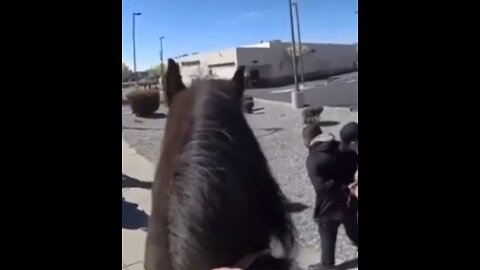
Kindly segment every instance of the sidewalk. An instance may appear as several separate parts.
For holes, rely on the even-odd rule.
[[[146,236],[146,232],[140,228],[134,230],[124,229],[122,223],[122,269],[129,270],[143,270],[144,248]],[[153,182],[154,166],[144,158],[136,153],[136,151],[132,148],[122,139],[122,173],[127,176],[146,182]],[[150,189],[132,188],[122,188],[122,195],[125,199],[126,203],[131,203],[138,204],[138,210],[143,211],[149,216],[151,200]],[[122,206],[122,215],[124,215],[127,209]]]

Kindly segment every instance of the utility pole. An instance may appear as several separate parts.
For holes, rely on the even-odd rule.
[[[134,81],[137,81],[137,76],[136,59],[136,50],[135,33],[135,16],[139,16],[142,14],[138,12],[134,12],[132,15],[133,23],[132,31],[133,45],[133,52],[134,70]]]
[[[297,30],[299,49],[300,50],[299,52],[301,67],[301,85],[303,89],[305,87],[304,72],[304,66],[303,53],[303,49],[301,40],[300,27],[300,22],[298,10],[298,2],[294,2],[293,4],[295,8],[296,18]]]
[[[292,104],[293,108],[297,109],[303,107],[303,95],[304,94],[299,91],[298,82],[297,78],[298,74],[296,62],[296,48],[293,17],[292,4],[292,0],[289,0],[290,25],[291,31],[292,44],[293,54],[292,53],[293,66],[294,88],[291,93]]]
[[[161,70],[161,74],[159,75],[163,76],[164,67],[163,58],[163,42],[164,36],[160,36],[162,37],[159,37],[160,43],[160,57],[161,67],[160,65]]]

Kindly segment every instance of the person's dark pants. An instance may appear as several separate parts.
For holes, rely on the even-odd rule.
[[[347,235],[356,247],[358,247],[358,224],[357,213],[352,211],[348,211],[345,215],[343,220],[329,220],[319,221],[318,223],[321,245],[321,249],[322,253],[321,258],[321,264],[328,266],[335,266],[335,251],[337,234],[339,226],[343,224]]]

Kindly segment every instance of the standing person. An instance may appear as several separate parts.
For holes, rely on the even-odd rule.
[[[345,125],[340,131],[340,138],[341,140],[340,145],[340,149],[345,155],[347,159],[352,158],[358,160],[358,123],[354,122],[350,122]],[[358,164],[354,179],[354,182],[349,185],[352,194],[358,199]]]
[[[349,150],[354,151],[358,153],[358,123],[354,122],[350,122],[346,124],[345,124],[340,131],[341,146],[344,151]]]
[[[350,189],[352,195],[356,197],[358,200],[358,170],[355,175],[355,182],[353,182],[353,183],[349,185],[349,189]]]
[[[318,270],[335,269],[335,250],[337,234],[339,226],[343,224],[347,235],[358,248],[358,231],[356,215],[352,215],[348,205],[348,201],[349,193],[348,186],[353,180],[355,170],[351,171],[352,168],[356,169],[357,160],[352,158],[346,158],[340,150],[340,143],[334,139],[334,135],[327,133],[323,133],[319,127],[310,131],[304,138],[309,149],[309,153],[306,162],[308,174],[316,192],[316,200],[314,212],[314,218],[318,226],[320,237],[322,253],[321,260],[319,264],[309,266],[309,270]]]

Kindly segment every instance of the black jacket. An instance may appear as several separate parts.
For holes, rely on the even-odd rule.
[[[349,208],[347,205],[349,194],[348,184],[353,182],[355,173],[357,168],[358,157],[355,151],[344,151],[340,149],[338,140],[329,142],[319,142],[310,147],[306,163],[308,174],[316,192],[316,201],[314,213],[314,218],[320,221],[330,219],[341,220],[344,214]]]

